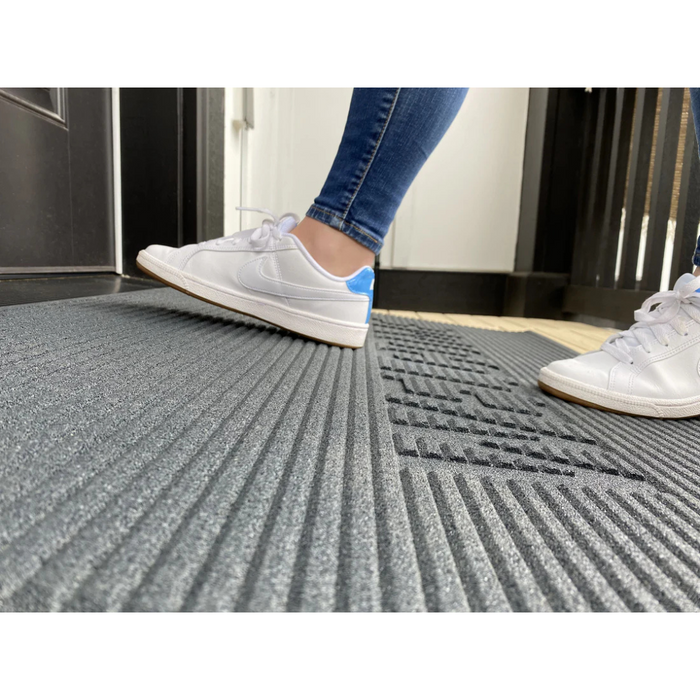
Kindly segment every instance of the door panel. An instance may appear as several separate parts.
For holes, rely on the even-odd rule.
[[[113,190],[112,183],[111,126],[111,90],[105,89],[20,88],[0,91],[0,273],[11,273],[80,270],[114,270]]]
[[[64,97],[66,91],[62,88],[0,88],[0,91],[5,98],[16,102],[45,115],[64,122],[65,110]]]

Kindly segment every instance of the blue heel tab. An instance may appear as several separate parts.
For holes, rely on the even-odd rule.
[[[374,272],[370,267],[365,267],[352,278],[346,281],[346,285],[351,292],[364,295],[369,298],[369,302],[367,315],[365,323],[369,323],[373,299],[374,280],[375,278]]]

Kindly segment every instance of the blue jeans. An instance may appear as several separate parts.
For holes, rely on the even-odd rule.
[[[415,177],[454,119],[466,96],[467,89],[380,88],[372,89],[356,88],[353,92],[349,113],[342,140],[333,165],[321,192],[306,215],[341,231],[378,254],[399,206]]]
[[[322,190],[307,213],[311,217],[343,232],[376,253],[380,250],[388,229],[409,186],[454,119],[466,96],[467,88],[434,89],[394,88],[358,89],[354,90],[344,134],[333,165]],[[700,144],[700,88],[689,88],[696,132]],[[700,266],[700,239],[692,263]]]

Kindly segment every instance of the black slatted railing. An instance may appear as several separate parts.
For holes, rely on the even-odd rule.
[[[679,275],[692,269],[691,258],[695,247],[700,219],[700,159],[687,92],[680,88],[606,88],[593,91],[588,97],[583,118],[583,154],[581,166],[581,186],[570,284],[564,296],[564,311],[626,322],[631,320],[631,313],[650,292],[658,291],[665,282],[664,267],[669,268],[671,285]],[[667,242],[670,221],[675,221],[675,233],[670,251]]]

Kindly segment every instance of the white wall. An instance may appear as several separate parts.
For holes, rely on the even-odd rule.
[[[516,244],[528,94],[527,89],[472,89],[454,123],[417,178],[401,206],[380,258],[383,266],[428,269],[487,271],[512,271]],[[294,210],[302,216],[321,188],[340,142],[352,89],[254,89],[254,130],[237,130],[230,123],[241,116],[242,89],[231,88],[227,90],[226,200],[226,234],[258,224],[260,216],[232,211],[236,205],[265,207],[280,213]]]
[[[513,271],[520,202],[528,96],[528,89],[472,89],[455,121],[412,185],[396,217],[391,265],[398,267],[482,271]]]
[[[342,135],[352,93],[352,89],[299,89],[255,88],[254,93],[254,129],[239,131],[231,126],[232,142],[240,141],[242,162],[238,163],[232,150],[225,160],[225,177],[226,199],[225,204],[226,234],[257,225],[261,219],[260,215],[232,211],[237,205],[270,209],[279,214],[293,210],[302,217],[321,189],[334,158]],[[243,117],[242,88],[227,88],[227,121]]]

